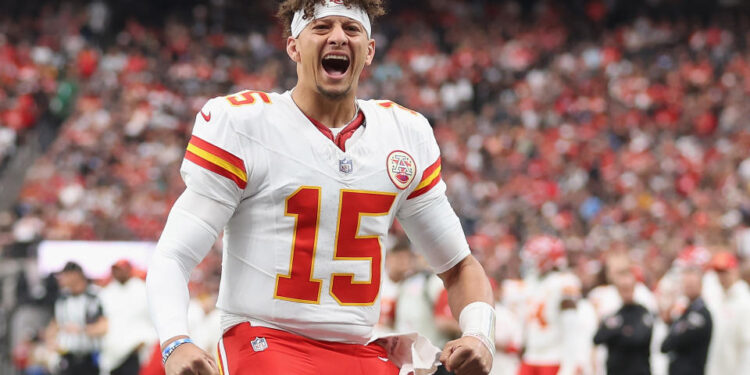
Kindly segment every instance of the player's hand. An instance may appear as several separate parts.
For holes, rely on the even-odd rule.
[[[488,375],[492,366],[493,356],[491,352],[478,338],[470,336],[465,336],[447,343],[441,354],[439,359],[445,366],[447,370],[455,373],[455,375]]]
[[[191,343],[185,343],[176,348],[172,354],[168,358],[165,364],[165,369],[166,375],[219,375],[219,371],[213,357],[197,346]]]

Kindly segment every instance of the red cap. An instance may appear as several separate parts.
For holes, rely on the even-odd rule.
[[[702,246],[689,245],[682,250],[674,262],[676,266],[684,268],[698,268],[702,269],[710,264],[711,255],[708,249]]]
[[[709,268],[716,270],[725,270],[734,269],[738,267],[738,260],[736,256],[732,252],[726,251],[718,251],[712,258],[709,264]]]

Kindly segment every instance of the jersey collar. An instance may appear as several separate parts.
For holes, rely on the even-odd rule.
[[[306,114],[305,115],[312,124],[325,136],[337,145],[341,150],[345,152],[345,143],[356,131],[359,127],[365,124],[363,111],[359,110],[352,121],[348,124],[334,137],[333,132],[328,127]]]

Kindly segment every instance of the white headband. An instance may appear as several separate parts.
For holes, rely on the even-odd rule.
[[[305,27],[313,20],[329,16],[342,16],[350,18],[361,23],[367,33],[368,39],[371,35],[371,26],[369,17],[365,11],[359,7],[353,7],[349,8],[345,6],[341,0],[329,0],[322,4],[316,4],[314,15],[311,19],[304,19],[304,12],[303,8],[295,12],[291,25],[291,32],[293,37],[297,38]]]

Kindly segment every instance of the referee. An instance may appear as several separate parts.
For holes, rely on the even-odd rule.
[[[57,345],[62,357],[60,363],[60,375],[99,375],[99,369],[97,356],[100,345],[100,339],[107,331],[107,322],[103,314],[101,302],[85,276],[80,265],[74,262],[68,262],[58,276],[58,281],[63,292],[56,302],[54,309],[54,318],[50,325],[50,331],[56,334]]]
[[[607,346],[608,354],[606,365],[607,375],[650,375],[649,356],[653,325],[653,316],[646,308],[634,302],[634,293],[636,282],[628,260],[624,262],[618,262],[617,266],[609,270],[608,276],[616,288],[624,304],[614,315],[604,318],[594,338],[594,343]]]

